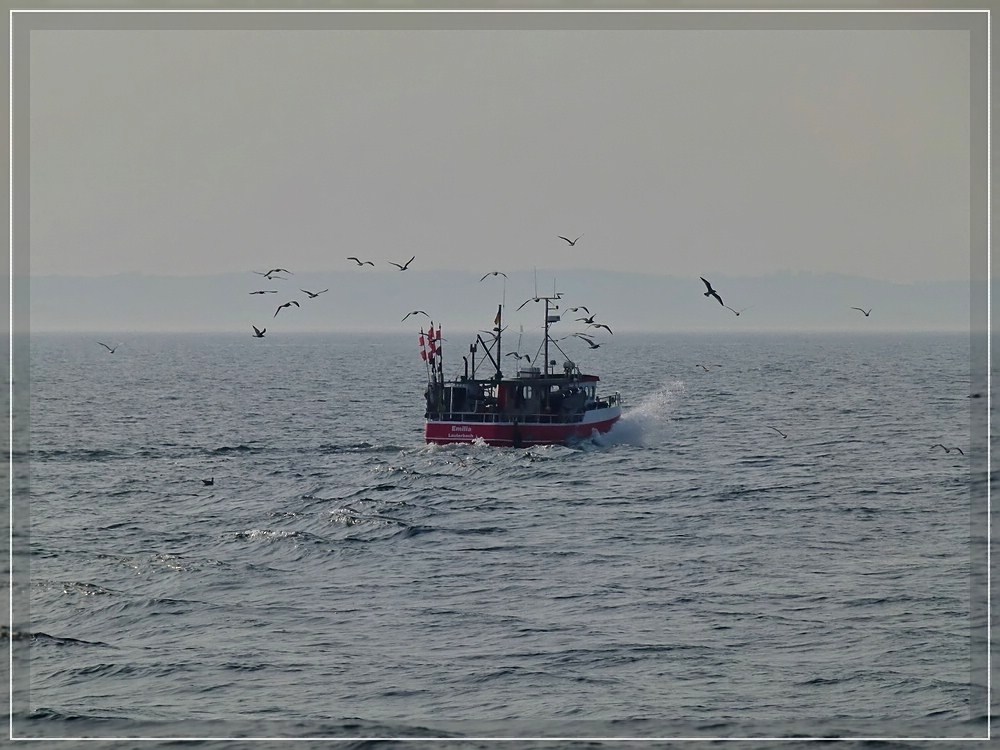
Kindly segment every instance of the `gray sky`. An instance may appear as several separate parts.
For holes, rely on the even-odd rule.
[[[190,274],[235,272],[283,266],[298,271],[344,270],[349,254],[372,259],[386,272],[415,253],[421,269],[612,269],[694,277],[719,273],[758,276],[782,271],[837,272],[899,282],[960,279],[969,277],[970,40],[966,31],[653,31],[33,31],[31,38],[31,274]],[[583,235],[575,249],[556,238]]]

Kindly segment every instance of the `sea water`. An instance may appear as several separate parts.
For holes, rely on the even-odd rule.
[[[624,416],[612,432],[574,445],[505,449],[481,445],[427,446],[423,439],[424,368],[413,336],[133,334],[111,355],[90,335],[46,334],[30,340],[29,492],[14,496],[14,516],[31,524],[14,536],[14,737],[153,737],[518,738],[983,737],[987,709],[977,670],[986,658],[975,637],[969,504],[985,503],[985,482],[973,473],[969,336],[944,334],[614,335],[597,351],[575,341],[569,355],[625,400]]]

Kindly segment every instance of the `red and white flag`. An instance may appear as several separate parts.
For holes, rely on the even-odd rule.
[[[419,343],[421,348],[421,357],[423,361],[427,362],[427,356],[425,336],[423,331],[421,327],[419,339]]]

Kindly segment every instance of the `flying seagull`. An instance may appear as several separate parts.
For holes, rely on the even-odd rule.
[[[779,434],[784,438],[787,438],[787,435],[780,430],[772,426],[767,425],[768,428],[773,430]]]
[[[594,320],[596,316],[591,314],[588,318],[579,318],[575,321],[582,321],[590,325],[594,325]]]
[[[605,324],[591,323],[589,324],[591,327],[602,328],[606,329],[612,335],[613,335],[613,331]]]
[[[275,313],[273,317],[275,317],[282,308],[288,307],[291,305],[295,305],[296,307],[300,307],[300,304],[296,301],[293,300],[285,303],[277,308]]]
[[[501,275],[505,278],[508,278],[504,272],[494,270],[494,271],[489,272],[481,277],[480,282],[486,279],[490,275],[494,276]]]
[[[415,259],[415,255],[404,264],[400,264],[393,262],[389,262],[390,264],[398,267],[401,272],[407,270],[411,262]]]
[[[726,308],[731,310],[737,317],[743,312],[748,309],[750,309],[749,307],[743,308],[742,309],[738,311],[731,307],[727,305],[724,305]]]
[[[602,345],[596,343],[584,334],[580,333],[575,333],[571,335],[578,337],[582,339],[589,345],[591,349],[595,349],[600,347]]]
[[[507,330],[508,326],[504,326],[502,329],[498,328],[495,328],[490,331],[482,330],[478,331],[481,333],[488,334],[490,337],[490,344],[496,341],[498,337],[503,331]],[[473,345],[478,347],[478,344]]]
[[[720,367],[723,365],[719,364],[711,364],[709,365],[699,364],[696,366],[700,367],[706,372],[710,371],[711,366],[712,367]]]
[[[707,297],[711,296],[717,299],[720,304],[721,305],[725,306],[724,302],[717,292],[713,288],[708,280],[707,281],[704,277],[700,277],[706,286],[707,290],[703,295]]]
[[[115,351],[120,345],[121,344],[116,344],[113,348],[102,342],[97,341],[99,344],[107,349],[111,354],[115,353]]]
[[[325,289],[319,292],[313,293],[309,291],[304,289],[299,289],[308,295],[310,299],[318,297],[321,294],[329,291],[329,289]]]
[[[515,356],[518,360],[523,359],[530,361],[530,355],[521,355],[516,352],[509,352],[504,356]]]
[[[258,294],[277,293],[277,290],[260,290],[256,291],[253,291],[248,294],[254,295]]]
[[[267,328],[262,329],[258,329],[255,325],[251,324],[254,330],[253,336],[259,338],[263,338]]]
[[[562,236],[556,236],[561,239],[567,242],[571,246],[575,246],[576,242],[584,235],[579,235],[576,239],[572,240],[566,237]]]
[[[576,312],[580,310],[584,310],[589,316],[591,311],[585,306],[581,305],[576,307],[568,308],[568,312]]]
[[[426,315],[424,316],[430,317],[425,311],[421,310],[416,310],[408,313],[400,322],[404,321],[412,315],[421,314]]]
[[[530,298],[521,304],[517,309],[518,310],[522,309],[528,302],[532,302],[532,301],[536,302],[540,301],[541,297],[537,297],[533,298]]]
[[[931,450],[936,447],[940,447],[944,449],[946,453],[949,453],[953,450],[957,451],[964,456],[964,451],[960,448],[956,446],[950,449],[942,444],[938,443],[931,446]]]
[[[872,308],[871,308],[867,311],[861,308],[857,307],[851,307],[851,309],[854,309],[860,311],[867,317],[869,316],[872,310]]]
[[[285,269],[279,268],[275,268],[265,272],[258,272],[254,271],[255,274],[261,275],[271,280],[273,274],[282,272],[290,274],[293,273]],[[281,276],[277,278],[282,278]]]
[[[370,261],[361,261],[358,257],[351,256],[346,258],[346,259],[355,261],[358,266],[370,265],[374,267],[374,263]]]

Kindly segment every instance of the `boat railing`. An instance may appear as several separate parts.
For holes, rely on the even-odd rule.
[[[616,392],[616,393],[600,397],[593,401],[587,403],[586,409],[589,410],[608,408],[621,405],[621,398],[620,393]]]
[[[558,414],[529,414],[515,415],[495,413],[467,412],[448,412],[430,411],[425,413],[426,418],[438,421],[458,422],[494,423],[501,422],[509,423],[515,419],[521,423],[542,424],[570,424],[582,421],[583,414],[562,415]]]

